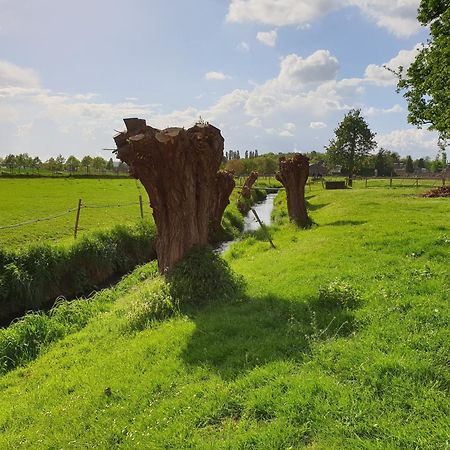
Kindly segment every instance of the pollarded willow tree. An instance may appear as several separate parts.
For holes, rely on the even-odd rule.
[[[224,140],[218,128],[206,123],[199,123],[189,129],[177,128],[157,129],[147,125],[144,119],[129,118],[124,120],[127,130],[114,137],[117,147],[116,151],[118,158],[129,166],[131,174],[142,182],[148,194],[158,232],[157,251],[160,272],[166,274],[194,246],[207,244],[210,231],[220,226],[221,219],[225,209],[229,202],[229,197],[235,185],[233,173],[218,170],[223,158]]]
[[[341,165],[344,171],[348,173],[348,184],[352,187],[352,183],[354,171],[360,168],[365,157],[378,146],[375,140],[375,134],[370,130],[359,109],[355,110],[351,110],[346,115],[335,131],[335,138],[331,139],[329,146],[326,148],[327,156],[332,163]]]
[[[309,227],[312,222],[308,215],[305,200],[305,187],[309,174],[309,158],[300,154],[296,154],[291,158],[281,157],[279,161],[279,170],[276,175],[276,179],[282,183],[286,190],[288,212],[290,220],[303,227]]]

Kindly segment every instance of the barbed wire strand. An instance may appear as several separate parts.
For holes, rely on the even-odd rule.
[[[30,220],[12,225],[0,226],[0,230],[14,228],[23,226],[39,222],[53,220],[53,219],[61,217],[77,210],[77,208],[73,208],[71,209],[66,211],[52,216]]]

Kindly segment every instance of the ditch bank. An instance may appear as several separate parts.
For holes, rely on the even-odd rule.
[[[154,224],[141,221],[137,225],[131,226],[119,225],[109,230],[93,232],[80,238],[71,245],[37,244],[16,252],[0,249],[0,326],[6,326],[12,321],[29,311],[48,310],[60,296],[69,299],[90,295],[94,292],[117,281],[122,276],[130,272],[137,266],[156,259],[156,228]],[[234,242],[241,233],[250,229],[248,214],[244,219],[236,207],[235,201],[231,201],[224,214],[221,230],[210,239],[213,244],[226,241]],[[267,199],[265,191],[252,191],[251,204]],[[258,203],[258,208],[262,208],[263,203]]]

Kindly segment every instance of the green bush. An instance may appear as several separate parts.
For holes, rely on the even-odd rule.
[[[326,306],[332,307],[341,307],[345,309],[351,309],[357,307],[361,300],[359,292],[350,284],[341,280],[335,280],[327,285],[319,288],[319,301]]]
[[[131,302],[127,316],[127,323],[126,328],[133,331],[140,331],[157,321],[161,321],[170,317],[178,310],[177,306],[171,295],[169,285],[161,279],[161,283],[154,283],[140,290],[138,295]]]
[[[238,299],[242,298],[244,289],[244,282],[242,277],[234,273],[229,266],[226,261],[208,247],[194,247],[174,268],[169,277],[171,297],[181,304],[199,304],[223,300]]]

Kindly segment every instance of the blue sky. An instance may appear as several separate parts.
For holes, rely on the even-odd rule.
[[[436,136],[426,130],[417,130],[406,123],[406,103],[395,91],[395,79],[381,66],[387,63],[393,68],[411,63],[418,43],[426,41],[427,31],[420,28],[415,18],[418,0],[180,0],[79,1],[58,0],[0,0],[0,157],[10,153],[27,152],[45,159],[56,154],[94,155],[111,156],[101,148],[113,147],[114,129],[123,129],[122,117],[143,117],[154,127],[191,126],[200,116],[222,130],[226,149],[270,151],[323,151],[339,122],[350,108],[361,108],[380,145],[403,155],[434,157],[437,151]]]

